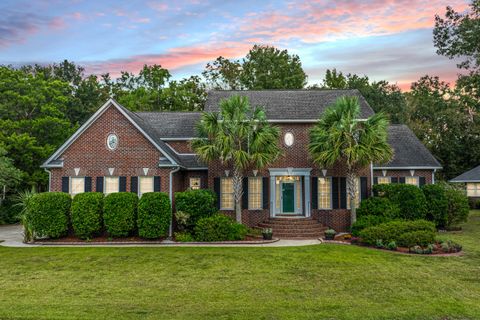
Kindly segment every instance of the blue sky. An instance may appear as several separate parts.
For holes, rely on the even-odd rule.
[[[68,59],[85,66],[87,72],[97,74],[108,72],[115,76],[122,70],[137,72],[143,64],[162,64],[177,78],[201,73],[206,63],[221,55],[228,58],[242,58],[254,44],[273,45],[299,55],[312,84],[322,80],[326,68],[335,68],[347,73],[365,74],[375,80],[387,80],[405,88],[424,74],[438,75],[445,81],[454,81],[457,72],[454,62],[436,55],[432,40],[433,21],[435,13],[443,14],[448,4],[459,10],[465,9],[468,3],[460,0],[442,1],[394,1],[390,0],[352,1],[223,1],[212,0],[158,1],[69,0],[4,1],[0,2],[0,64],[50,63]]]

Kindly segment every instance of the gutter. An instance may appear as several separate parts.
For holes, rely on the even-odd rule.
[[[373,162],[371,162],[370,167],[370,174],[371,182],[370,195],[372,198],[373,194],[373,187],[374,183],[373,178],[374,180],[373,173]]]
[[[51,171],[50,171],[46,168],[44,166],[44,171],[48,173],[49,175],[48,190],[49,193],[51,190]]]
[[[173,174],[179,171],[180,170],[180,166],[177,166],[176,168],[170,171],[169,176],[169,196],[171,204],[172,212],[170,219],[169,232],[169,238],[171,239],[173,235]]]

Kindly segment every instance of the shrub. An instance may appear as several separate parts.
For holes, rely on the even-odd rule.
[[[179,242],[194,242],[195,240],[193,236],[189,233],[185,232],[177,232],[173,235],[175,235],[175,240]]]
[[[377,240],[381,240],[386,243],[393,241],[398,242],[400,236],[407,232],[420,231],[429,231],[433,233],[436,231],[434,223],[425,220],[405,221],[401,221],[397,220],[380,224],[376,226],[369,227],[365,229],[360,232],[360,236],[363,242],[370,245],[375,245]]]
[[[66,235],[68,228],[68,219],[71,203],[71,197],[69,194],[60,192],[47,192],[47,193],[34,194],[28,204],[28,211],[30,223],[35,236],[57,238]]]
[[[429,185],[425,185],[421,188],[426,198],[427,204],[427,219],[434,222],[437,227],[445,227],[447,220],[448,201],[445,193],[445,189],[443,186],[436,184],[437,185],[431,184]]]
[[[176,227],[180,232],[184,232],[187,228],[187,226],[190,216],[188,213],[181,211],[176,211],[174,214],[176,223]]]
[[[468,198],[469,204],[470,209],[479,209],[480,207],[480,199],[476,198]]]
[[[7,196],[4,200],[0,200],[0,225],[5,224],[11,224],[16,223],[19,221],[19,217],[20,209],[15,204],[15,200],[13,196]]]
[[[119,192],[107,195],[104,200],[104,221],[105,227],[109,235],[115,237],[119,237],[128,236],[131,232],[135,230],[135,219],[138,200],[138,196],[136,194],[128,192]]]
[[[424,194],[417,186],[405,184],[383,184],[374,186],[374,194],[389,199],[391,202],[399,207],[400,211],[399,217],[404,219],[411,220],[424,219],[426,216],[426,199]]]
[[[102,225],[102,218],[103,200],[104,196],[103,193],[95,192],[88,192],[75,195],[72,203],[71,214],[71,219],[72,225],[75,235],[81,238],[90,238],[95,234],[101,231]]]
[[[448,205],[446,221],[446,227],[449,227],[467,221],[469,213],[468,199],[464,192],[450,187],[445,188],[445,194],[447,199]]]
[[[144,238],[151,239],[167,236],[171,218],[171,204],[167,193],[153,192],[143,194],[138,203],[138,216],[137,223],[139,236]]]
[[[398,239],[397,243],[400,246],[409,248],[417,245],[422,246],[426,246],[434,243],[435,239],[435,233],[431,231],[421,230],[416,230],[418,231],[413,231],[402,234]]]
[[[389,221],[389,218],[388,218],[384,216],[371,215],[367,215],[361,217],[352,225],[351,230],[352,235],[357,236],[359,235],[360,231],[368,227],[374,226]]]
[[[176,211],[182,211],[188,213],[190,217],[187,222],[187,229],[193,230],[198,220],[202,218],[210,216],[217,212],[216,205],[216,194],[210,190],[202,189],[197,190],[188,190],[183,192],[179,192],[175,193],[175,203]]]
[[[397,250],[397,245],[395,241],[393,241],[389,242],[386,246],[386,249],[394,251]]]
[[[195,227],[195,239],[199,241],[215,241],[238,240],[242,240],[247,234],[248,230],[245,226],[234,221],[231,218],[219,213],[208,217],[201,218],[197,223]]]
[[[389,218],[397,218],[400,214],[400,210],[399,206],[391,202],[388,198],[380,197],[372,197],[367,199],[366,199],[361,202],[359,207],[357,210],[357,214],[358,218],[366,216],[379,216]]]

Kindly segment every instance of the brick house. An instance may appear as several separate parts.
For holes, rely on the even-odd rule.
[[[202,114],[198,112],[131,112],[113,100],[109,100],[42,165],[50,174],[49,190],[67,192],[73,195],[85,191],[113,192],[127,191],[139,194],[154,191],[167,192],[174,203],[174,193],[191,188],[210,188],[218,194],[218,209],[233,217],[233,191],[230,170],[219,162],[206,164],[201,162],[191,148],[190,141],[196,137],[196,126]],[[264,107],[269,122],[281,129],[280,145],[283,153],[274,164],[262,170],[250,170],[245,173],[242,219],[247,226],[272,226],[278,237],[313,237],[328,226],[338,231],[347,229],[350,224],[350,215],[347,203],[345,167],[341,162],[330,168],[319,168],[312,163],[307,150],[309,130],[328,106],[341,96],[357,96],[361,106],[361,118],[367,118],[375,113],[357,90],[265,90],[261,91],[210,91],[204,111],[219,111],[219,101],[232,95],[247,95],[251,105]],[[411,131],[405,125],[391,125],[388,140],[395,152],[394,160],[387,164],[373,164],[361,170],[358,180],[358,201],[370,196],[372,183],[406,183],[418,185],[434,183],[435,171],[442,167]]]
[[[466,190],[467,197],[474,203],[480,200],[480,165],[474,168],[465,172],[458,176],[450,180],[450,182],[455,183],[463,184]]]

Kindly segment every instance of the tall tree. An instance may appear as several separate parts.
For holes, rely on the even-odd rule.
[[[207,162],[212,162],[220,160],[223,165],[233,169],[233,186],[236,217],[238,222],[242,222],[241,211],[241,199],[243,194],[242,181],[244,173],[247,168],[261,169],[275,161],[280,154],[280,149],[278,145],[279,129],[268,123],[263,109],[259,107],[252,109],[247,97],[233,96],[220,102],[220,112],[213,112],[203,113],[198,127],[199,137],[192,142],[192,146],[201,159]]]
[[[22,172],[16,168],[13,164],[12,160],[6,157],[7,151],[0,146],[0,190],[1,194],[0,199],[0,206],[5,199],[8,189],[12,189],[16,187],[20,183],[22,176]]]
[[[347,191],[351,212],[351,223],[356,222],[356,211],[355,196],[359,191],[355,182],[358,175],[358,171],[373,162],[378,163],[385,163],[392,159],[393,151],[387,141],[387,135],[388,119],[381,113],[375,114],[364,121],[359,119],[360,107],[357,97],[341,97],[331,106],[325,112],[310,132],[310,142],[308,148],[314,162],[324,168],[330,167],[339,161],[346,166],[347,176]]]
[[[205,69],[202,74],[206,81],[212,89],[223,90],[240,90],[244,88],[240,82],[240,77],[242,70],[242,65],[240,61],[230,60],[220,56],[215,61],[207,63]]]

